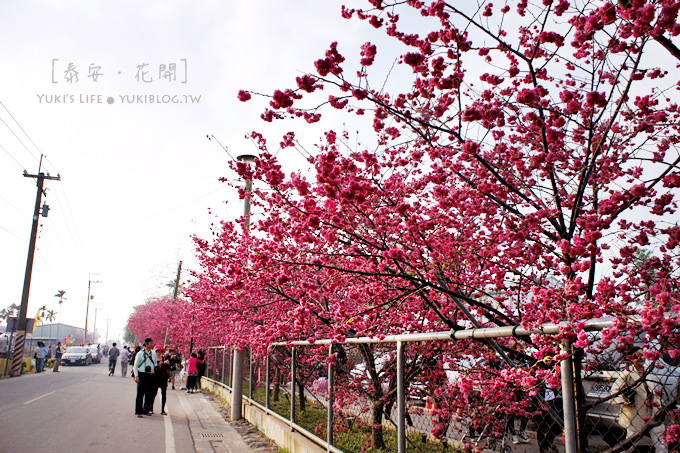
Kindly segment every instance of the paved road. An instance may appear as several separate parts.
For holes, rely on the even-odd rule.
[[[181,452],[250,452],[240,437],[215,411],[203,395],[168,389],[167,416],[155,415],[139,419],[133,414],[136,385],[130,377],[113,376],[109,378],[107,365],[103,363],[82,367],[61,367],[58,374],[50,370],[39,374],[29,374],[20,377],[0,380],[0,452],[42,452],[51,453],[144,451],[172,453]],[[157,415],[160,411],[160,392],[154,408]]]

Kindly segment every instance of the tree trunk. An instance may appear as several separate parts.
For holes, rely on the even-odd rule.
[[[377,449],[382,450],[386,449],[386,447],[383,435],[382,425],[384,410],[384,401],[382,399],[373,402],[372,415],[372,426],[371,430],[372,436],[372,444],[373,448]]]
[[[280,393],[280,387],[281,375],[280,370],[278,366],[276,366],[275,369],[274,384],[273,401],[277,402],[279,401]]]
[[[299,380],[297,380],[298,393],[299,397],[299,407],[300,411],[304,411],[306,408],[306,403],[305,390],[303,381]]]

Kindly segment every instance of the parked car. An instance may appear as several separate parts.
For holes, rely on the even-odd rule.
[[[81,346],[72,346],[67,348],[62,356],[61,365],[90,365],[92,362],[92,356],[90,352],[87,347]]]
[[[613,384],[624,372],[626,365],[626,361],[624,356],[612,347],[593,357],[598,364],[594,370],[584,374],[583,384],[587,402],[595,405],[587,412],[587,420],[594,430],[598,433],[611,445],[625,437],[625,430],[619,423],[619,415],[621,411],[621,405],[615,402],[611,397]],[[663,390],[661,397],[662,404],[666,404],[678,396],[680,377],[680,358],[672,358],[667,354],[662,354],[661,358],[655,362],[654,366],[647,378],[648,382],[654,383]],[[635,339],[635,346],[649,348],[643,336]],[[649,367],[649,361],[644,366]]]
[[[102,356],[100,350],[95,346],[86,346],[89,351],[92,357],[92,362],[97,364],[101,362],[101,358]]]

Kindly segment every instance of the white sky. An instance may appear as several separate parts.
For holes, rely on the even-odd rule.
[[[46,182],[49,216],[41,219],[27,315],[33,317],[41,305],[58,312],[54,321],[84,327],[88,277],[103,282],[93,285],[88,330],[92,331],[96,309],[96,326],[103,342],[108,324],[109,339],[119,338],[132,307],[170,290],[163,285],[175,278],[178,259],[184,261],[184,272],[195,266],[190,235],[208,236],[209,223],[238,217],[243,212],[235,190],[217,180],[223,176],[235,179],[226,168],[230,157],[206,134],[214,134],[234,156],[256,150],[243,136],[253,129],[268,132],[296,129],[293,123],[269,125],[259,119],[264,102],[240,103],[235,96],[240,88],[265,92],[294,85],[294,77],[310,69],[332,41],[342,38],[343,49],[357,55],[359,46],[368,39],[359,35],[368,25],[340,18],[340,2],[313,0],[182,1],[176,0],[94,2],[90,0],[26,1],[13,0],[0,3],[0,115],[0,280],[0,309],[21,301],[35,193],[35,180],[23,177],[23,170],[36,175],[40,153],[47,155],[44,170],[61,176],[61,182]],[[200,101],[192,104],[122,103],[121,95],[200,95]],[[177,81],[158,80],[159,64],[177,63]],[[79,73],[78,83],[67,83],[63,73],[72,62]],[[134,79],[140,64],[147,64],[149,84]],[[101,67],[98,82],[87,76],[91,63]],[[55,293],[65,289],[67,298],[60,310]],[[95,95],[95,102],[85,103],[86,95]],[[291,153],[291,169],[299,163]]]

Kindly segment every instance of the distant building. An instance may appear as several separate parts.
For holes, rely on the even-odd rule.
[[[63,342],[68,335],[69,335],[82,341],[85,332],[83,328],[63,324],[55,323],[53,324],[42,324],[36,327],[33,333],[28,335],[27,339],[34,343],[41,340],[47,344],[54,344],[59,341]]]
[[[84,336],[84,329],[78,327],[62,324],[42,324],[35,328],[34,332],[27,335],[24,350],[24,357],[32,357],[34,350],[40,340],[48,346],[56,345],[57,342],[65,343],[65,339],[69,336],[73,337],[77,343],[81,343]],[[10,332],[0,333],[0,357],[6,357],[11,337],[12,350],[15,344]],[[89,333],[88,337],[92,336]]]

